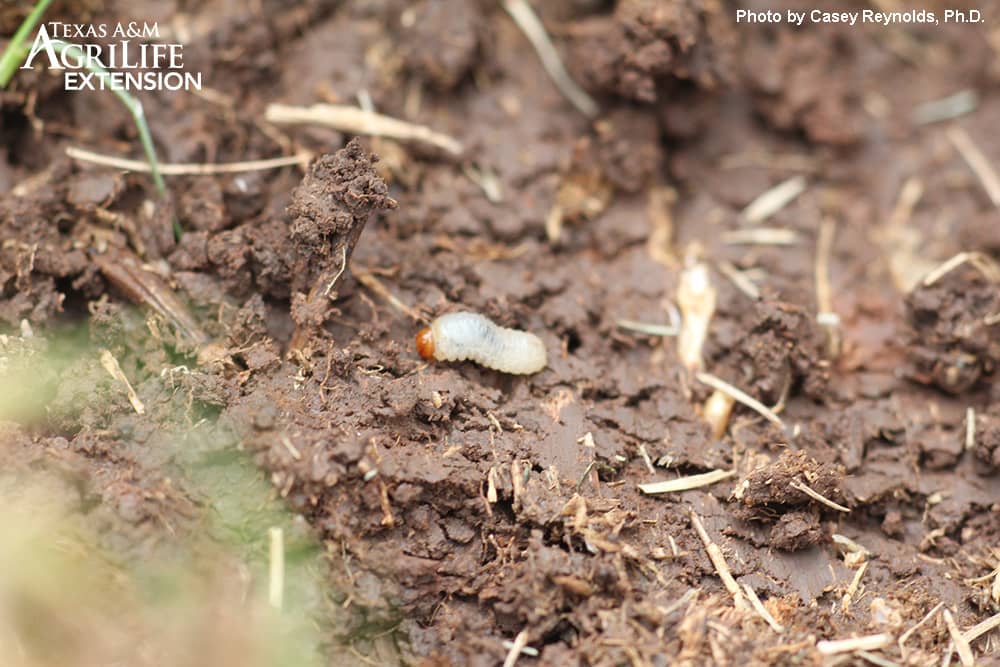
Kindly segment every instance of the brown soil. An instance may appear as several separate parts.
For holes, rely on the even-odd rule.
[[[265,2],[257,13],[215,3],[148,3],[161,25],[196,30],[184,62],[203,75],[214,94],[147,94],[143,102],[162,160],[220,162],[272,157],[304,147],[320,155],[305,173],[291,168],[227,176],[172,178],[169,201],[157,201],[150,180],[68,160],[65,145],[140,155],[131,120],[112,95],[62,92],[58,78],[41,71],[21,72],[0,102],[0,221],[0,359],[17,366],[67,322],[87,322],[90,342],[111,351],[147,406],[185,401],[186,423],[165,407],[140,418],[95,357],[64,364],[44,378],[33,418],[4,428],[5,466],[68,465],[89,479],[101,504],[114,510],[108,533],[145,530],[162,540],[183,523],[191,500],[137,444],[217,416],[252,451],[277,490],[334,553],[331,587],[364,621],[398,625],[406,662],[429,665],[500,665],[519,632],[539,656],[522,655],[517,664],[823,664],[816,641],[889,632],[893,640],[868,654],[883,664],[938,665],[952,638],[937,613],[898,646],[895,640],[943,601],[962,630],[1000,611],[995,571],[1000,564],[1000,391],[997,379],[1000,291],[989,275],[968,264],[913,290],[898,285],[896,268],[933,267],[961,250],[997,255],[997,212],[939,124],[914,125],[913,106],[971,87],[981,92],[976,111],[958,120],[993,164],[1000,165],[997,32],[991,25],[794,28],[735,25],[735,7],[708,0],[545,3],[543,18],[573,73],[604,109],[591,123],[561,97],[507,13],[493,2]],[[718,302],[703,352],[706,370],[780,411],[784,429],[737,404],[724,437],[716,441],[699,413],[710,392],[678,361],[675,341],[621,329],[619,319],[667,324],[686,259],[699,255],[710,264]],[[432,317],[462,308],[540,335],[549,352],[549,366],[536,376],[509,377],[468,363],[423,363],[412,337]],[[467,153],[457,161],[418,146],[306,127],[277,128],[262,121],[267,103],[353,102],[364,89],[381,113],[428,125],[463,142]],[[762,224],[796,232],[792,245],[728,244],[724,233],[751,227],[739,214],[758,194],[799,173],[808,179],[807,191]],[[829,273],[839,346],[817,322],[816,247],[824,220],[835,225]],[[779,635],[742,598],[727,590],[692,522],[695,515],[721,550],[738,586],[750,586],[783,630]],[[729,468],[736,476],[702,489],[645,496],[636,484]],[[142,8],[88,5],[103,20],[145,18]],[[718,267],[730,265],[755,283],[761,298],[747,296]],[[557,203],[565,221],[556,243],[548,241],[545,224]],[[915,205],[898,205],[904,184],[916,178],[923,190]],[[972,642],[978,656],[1000,646],[997,631]],[[495,174],[499,197],[469,176]]]

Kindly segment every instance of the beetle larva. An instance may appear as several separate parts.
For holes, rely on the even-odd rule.
[[[440,316],[416,335],[416,343],[419,354],[426,359],[432,358],[441,361],[457,361],[470,360],[481,365],[501,372],[513,374],[532,374],[540,371],[547,365],[547,354],[544,344],[538,336],[527,332],[501,327],[482,315],[470,312],[457,312]]]

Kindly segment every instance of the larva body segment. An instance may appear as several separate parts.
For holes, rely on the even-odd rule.
[[[470,312],[457,312],[441,316],[434,320],[428,329],[422,330],[417,336],[418,350],[422,356],[442,361],[458,361],[469,360],[491,369],[510,374],[530,374],[538,372],[547,365],[547,352],[540,338],[527,332],[501,327],[482,315]]]

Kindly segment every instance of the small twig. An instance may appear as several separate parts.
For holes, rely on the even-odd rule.
[[[847,567],[852,568],[859,564],[868,560],[872,554],[868,549],[854,541],[842,535],[834,533],[832,536],[833,541],[843,558],[844,563]]]
[[[793,380],[793,373],[789,363],[786,359],[786,369],[785,380],[783,384],[781,392],[777,401],[771,409],[778,416],[784,409],[787,403],[790,393]]]
[[[520,649],[520,654],[531,657],[537,657],[539,654],[539,650],[529,646],[525,646]],[[514,642],[510,640],[503,640],[501,646],[509,651],[514,646]]]
[[[644,334],[653,336],[668,337],[677,336],[679,332],[679,327],[675,325],[667,325],[647,323],[624,319],[620,319],[616,323],[618,327]]]
[[[710,425],[713,439],[718,440],[724,436],[728,426],[735,400],[729,395],[716,389],[705,402],[702,411],[702,415],[705,421]]]
[[[581,113],[589,118],[596,116],[600,110],[597,104],[571,77],[565,68],[559,55],[540,20],[526,0],[505,0],[504,8],[527,38],[536,52],[546,72],[560,91]]]
[[[501,184],[499,179],[494,171],[486,167],[478,167],[470,164],[466,164],[462,166],[465,176],[480,188],[490,203],[502,203],[504,200]]]
[[[807,183],[806,178],[800,175],[786,180],[773,187],[756,197],[741,213],[742,219],[751,224],[757,224],[769,218],[786,206],[806,190]]]
[[[976,421],[976,414],[974,408],[970,406],[971,407],[967,407],[966,416],[965,450],[970,451],[974,449],[975,445]]]
[[[576,489],[579,490],[596,464],[596,460],[591,460],[585,468],[583,472],[580,476],[576,484]]]
[[[287,435],[283,435],[279,438],[281,443],[289,453],[293,459],[297,461],[302,459],[301,452],[296,448]]]
[[[1000,612],[984,620],[962,633],[963,637],[968,644],[981,636],[1000,626]]]
[[[417,311],[404,303],[397,297],[379,280],[370,272],[364,270],[354,269],[354,276],[360,283],[377,294],[389,303],[393,307],[418,322],[427,323],[427,318]]]
[[[897,643],[899,647],[901,655],[905,662],[907,653],[904,647],[905,642],[921,627],[927,623],[943,607],[945,603],[941,601],[934,607],[917,623],[902,634]]]
[[[861,564],[846,591],[842,599],[842,612],[846,614],[848,611],[853,598],[857,591],[861,581],[868,567],[870,561],[866,561]]]
[[[271,527],[269,531],[269,601],[270,605],[276,609],[281,610],[283,605],[284,579],[285,574],[283,530],[279,527]]]
[[[125,388],[129,402],[138,415],[145,415],[145,406],[140,399],[126,376],[122,370],[117,360],[110,351],[105,349],[101,351],[100,358],[101,364],[111,377],[122,384]]]
[[[912,212],[922,197],[924,192],[924,187],[922,181],[916,177],[910,177],[903,183],[895,206],[887,224],[891,227],[902,227],[906,225],[912,216]]]
[[[554,202],[546,217],[544,227],[546,232],[546,236],[549,242],[554,244],[559,241],[565,218],[562,206],[558,202]]]
[[[953,119],[972,112],[977,108],[979,100],[977,93],[973,90],[967,89],[944,98],[923,103],[917,106],[914,110],[912,116],[915,125],[924,125]]]
[[[794,245],[798,243],[798,233],[794,230],[779,228],[757,227],[724,232],[721,236],[722,243],[732,245]]]
[[[902,185],[894,208],[880,235],[880,242],[887,256],[890,272],[897,289],[903,293],[908,293],[917,285],[928,270],[928,261],[919,254],[923,246],[921,233],[916,229],[908,226],[914,210],[922,197],[924,189],[922,181],[916,177],[910,177]]]
[[[1000,179],[990,163],[963,128],[955,126],[950,128],[945,132],[948,138],[958,151],[979,180],[994,206],[1000,208]]]
[[[655,474],[655,469],[653,465],[652,461],[644,444],[640,443],[638,447],[638,450],[648,470],[651,474]]]
[[[346,244],[342,246],[342,264],[339,270],[327,284],[323,293],[325,296],[329,296],[331,291],[345,271],[347,266],[347,246]]]
[[[961,664],[965,667],[972,667],[975,663],[975,659],[968,641],[959,629],[949,609],[945,608],[942,613],[945,623],[960,659]]]
[[[744,594],[736,582],[721,550],[712,540],[705,529],[699,516],[691,509],[690,514],[691,522],[703,544],[710,559],[725,587],[733,597],[735,605],[740,608],[745,607]]]
[[[851,509],[826,498],[805,484],[797,481],[793,481],[788,485],[801,492],[820,503],[835,510],[846,513],[850,513]]]
[[[830,263],[836,224],[831,218],[825,218],[821,223],[816,249],[815,270],[815,279],[818,311],[817,320],[824,328],[827,338],[828,352],[831,358],[837,357],[840,349],[839,318],[833,308],[832,289],[830,279]]]
[[[769,421],[784,431],[785,426],[782,420],[769,408],[732,385],[713,375],[705,372],[696,373],[696,378],[701,382],[717,390],[726,394],[735,400],[757,412]]]
[[[312,157],[310,153],[304,152],[297,155],[260,160],[256,160],[227,163],[185,163],[159,164],[159,170],[162,175],[168,176],[191,175],[208,175],[247,172],[307,164]],[[65,149],[66,155],[73,159],[118,169],[149,174],[151,170],[148,162],[110,156],[70,146]]]
[[[672,206],[676,203],[677,195],[675,190],[667,186],[657,185],[650,188],[646,212],[651,228],[647,242],[647,249],[651,257],[656,261],[670,268],[676,268],[678,261],[673,244],[674,240],[674,227],[672,213]]]
[[[209,338],[201,329],[187,307],[174,293],[167,283],[155,273],[146,269],[132,253],[123,250],[102,255],[94,254],[92,259],[104,277],[132,300],[153,309],[169,322],[191,342],[200,347],[209,344]]]
[[[328,126],[343,132],[366,135],[386,137],[403,141],[414,141],[438,148],[455,157],[461,156],[465,149],[458,140],[424,126],[404,121],[381,114],[368,112],[353,106],[320,104],[304,107],[276,104],[270,104],[265,111],[265,118],[270,122],[278,124],[308,124]]]
[[[678,356],[683,365],[691,372],[701,369],[703,364],[702,349],[707,336],[709,324],[715,312],[716,300],[716,291],[712,284],[707,265],[698,259],[698,247],[690,247],[685,260],[686,265],[681,273],[676,295],[677,304],[681,312],[682,320],[681,326],[677,339]]]
[[[816,647],[819,652],[824,655],[834,655],[861,650],[877,650],[886,647],[892,643],[892,635],[885,633],[879,634],[847,639],[835,640],[822,640],[817,643]]]
[[[699,589],[691,588],[680,598],[671,603],[666,608],[659,608],[660,613],[665,617],[690,603],[693,598],[701,591]]]
[[[496,484],[496,471],[495,467],[491,466],[488,472],[487,479],[487,502],[490,504],[495,504],[498,500],[498,496]]]
[[[859,650],[854,653],[854,655],[861,658],[870,663],[879,667],[905,667],[901,664],[880,656],[869,651]]]
[[[948,273],[967,262],[978,270],[991,282],[1000,282],[1000,265],[988,255],[978,251],[959,252],[928,273],[923,279],[922,284],[926,287],[931,286]]]
[[[503,667],[514,667],[523,650],[527,645],[528,635],[526,630],[522,630],[517,635],[511,645],[507,655],[503,663]]]
[[[946,649],[942,654],[941,667],[950,667],[953,653],[954,653],[955,647],[954,641],[950,640]]]
[[[714,470],[709,472],[682,477],[677,479],[643,484],[639,484],[638,488],[645,494],[657,494],[684,491],[707,486],[729,478],[736,474],[736,470]]]
[[[745,582],[742,586],[752,607],[771,628],[776,634],[782,634],[785,628],[780,624],[766,608],[761,601],[752,587]]]
[[[730,262],[724,260],[717,262],[717,267],[721,273],[731,281],[740,291],[753,300],[759,300],[761,296],[760,292],[756,285],[747,277],[745,273],[739,270]]]

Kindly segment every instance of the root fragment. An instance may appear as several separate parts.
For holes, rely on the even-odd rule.
[[[701,382],[727,395],[734,400],[750,408],[784,431],[785,426],[782,420],[769,408],[739,389],[712,374],[702,372],[696,374],[696,378]]]
[[[815,271],[815,280],[818,310],[817,319],[826,332],[827,350],[830,357],[835,358],[839,355],[840,347],[839,316],[833,311],[832,289],[830,279],[830,264],[835,228],[835,222],[830,219],[824,219],[821,224],[816,250]]]
[[[302,152],[295,155],[266,159],[224,163],[187,163],[159,164],[159,170],[162,175],[168,176],[191,175],[212,175],[251,172],[294,166],[306,167],[312,158],[312,153]],[[65,151],[67,156],[78,161],[91,163],[112,168],[141,173],[148,173],[152,171],[149,162],[110,156],[70,146]]]
[[[817,643],[816,648],[822,654],[828,656],[863,650],[868,651],[881,649],[891,644],[893,639],[891,635],[887,633],[879,634],[853,638],[837,640],[822,640]]]
[[[597,104],[571,77],[565,68],[559,55],[540,20],[526,0],[505,0],[504,8],[525,35],[538,55],[546,72],[559,90],[575,108],[588,118],[596,116],[600,110]]]
[[[703,368],[702,349],[707,336],[708,326],[715,311],[716,301],[716,291],[712,285],[708,266],[698,258],[700,248],[694,246],[687,251],[686,266],[681,275],[676,297],[682,317],[682,324],[678,337],[678,355],[683,365],[692,373]]]
[[[129,402],[138,415],[145,415],[145,407],[126,376],[122,370],[117,360],[110,351],[105,349],[101,351],[100,360],[103,367],[111,377],[123,385],[126,391]]]
[[[732,477],[736,474],[736,470],[714,470],[709,472],[692,475],[672,480],[642,484],[638,485],[639,489],[644,493],[649,495],[684,491],[707,486]]]
[[[969,135],[963,128],[957,126],[948,129],[946,135],[979,180],[994,206],[1000,209],[1000,177]]]
[[[786,180],[771,188],[758,196],[743,210],[742,217],[747,223],[758,224],[771,217],[790,203],[806,190],[807,183],[806,178],[800,175]]]
[[[271,104],[266,108],[265,116],[267,121],[277,124],[306,124],[327,126],[347,133],[382,137],[424,144],[441,150],[453,157],[460,157],[464,151],[463,145],[451,136],[435,131],[425,126],[407,122],[381,114],[369,112],[356,107],[343,105],[316,104],[309,107],[302,107],[279,104]]]
[[[690,514],[691,522],[704,545],[710,559],[725,587],[733,597],[736,608],[745,608],[744,594],[733,577],[730,569],[720,548],[709,536],[699,516],[692,510]]]

